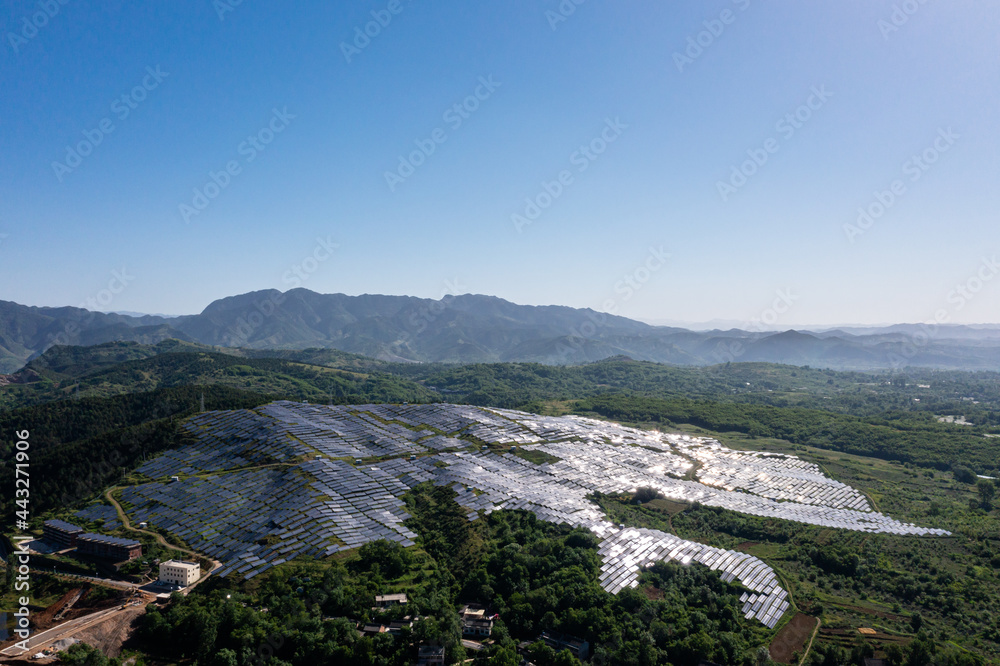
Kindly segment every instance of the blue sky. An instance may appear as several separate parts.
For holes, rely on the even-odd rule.
[[[1000,5],[968,1],[708,2],[447,2],[270,3],[226,0],[158,4],[38,0],[6,3],[0,13],[0,143],[0,299],[35,305],[95,304],[98,309],[184,314],[198,312],[214,299],[258,289],[301,286],[321,292],[408,294],[436,298],[453,291],[492,294],[520,303],[588,307],[655,321],[763,320],[778,326],[943,320],[957,323],[1000,322],[997,225],[1000,208]]]

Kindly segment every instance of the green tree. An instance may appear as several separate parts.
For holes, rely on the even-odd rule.
[[[634,501],[639,504],[645,503],[656,499],[661,495],[657,489],[650,487],[638,487],[633,496]]]
[[[989,511],[993,508],[993,503],[996,493],[996,487],[991,481],[984,479],[980,479],[977,485],[980,498],[980,502],[981,506],[984,510]]]
[[[216,654],[211,662],[212,666],[238,666],[237,654],[233,650],[226,648],[221,650]]]
[[[405,572],[410,558],[408,552],[398,544],[384,539],[364,544],[359,550],[360,559],[358,563],[362,570],[382,573],[388,580],[400,577]]]
[[[75,666],[109,666],[110,662],[100,651],[85,643],[80,642],[72,645],[61,655],[61,659]]]
[[[568,649],[564,649],[556,654],[552,662],[551,662],[553,666],[579,666],[580,662],[572,654]]]
[[[952,466],[952,471],[955,479],[963,483],[972,484],[976,482],[976,476],[974,471],[967,466],[960,464],[956,464]]]

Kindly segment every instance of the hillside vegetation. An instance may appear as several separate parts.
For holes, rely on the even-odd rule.
[[[194,384],[205,385],[212,384],[315,402],[336,403],[348,396],[353,400],[363,397],[370,402],[430,401],[438,397],[435,393],[407,379],[382,372],[367,373],[277,358],[254,358],[212,351],[207,348],[168,341],[155,346],[146,346],[133,343],[112,343],[89,348],[52,348],[15,375],[16,382],[0,388],[0,407],[10,408],[66,398],[103,397]]]
[[[214,346],[275,350],[329,348],[391,361],[469,363],[507,362],[586,363],[616,355],[687,366],[710,365],[728,361],[769,362],[848,369],[895,368],[906,365],[969,370],[996,369],[1000,364],[1000,329],[992,326],[940,326],[929,333],[925,325],[910,325],[820,332],[739,330],[696,331],[666,326],[656,326],[596,311],[559,306],[524,306],[486,295],[448,295],[437,301],[406,296],[323,294],[300,288],[287,291],[265,290],[223,298],[210,303],[201,313],[176,317],[148,316],[134,317],[69,308],[38,308],[0,301],[0,372],[11,372],[53,344],[90,345],[113,341],[132,341],[153,344],[169,337]]]
[[[972,665],[1000,662],[1000,513],[995,506],[996,484],[974,477],[996,469],[1000,454],[998,419],[1000,374],[911,369],[890,373],[841,372],[763,363],[734,363],[704,368],[681,368],[617,357],[586,365],[557,367],[531,363],[456,365],[387,362],[329,350],[222,350],[172,339],[153,345],[119,341],[91,347],[53,347],[0,386],[0,429],[31,431],[32,509],[35,525],[48,516],[73,519],[73,510],[101,498],[106,487],[134,483],[133,470],[146,458],[185,443],[181,420],[204,409],[250,409],[278,398],[324,403],[451,401],[563,414],[574,413],[642,426],[709,434],[736,448],[795,453],[867,494],[878,508],[892,517],[953,531],[953,538],[926,539],[842,532],[635,495],[593,497],[614,522],[661,529],[695,541],[752,552],[775,570],[790,593],[792,610],[823,621],[806,662],[812,666],[862,665],[864,657],[884,657],[891,666]],[[288,562],[248,582],[212,579],[192,594],[146,615],[132,649],[169,663],[256,664],[257,649],[265,643],[274,655],[262,664],[410,664],[416,641],[441,642],[453,659],[470,658],[476,663],[518,664],[517,644],[528,641],[527,654],[539,666],[570,665],[578,661],[534,642],[542,630],[563,631],[589,639],[595,651],[592,664],[696,664],[701,662],[763,666],[777,633],[741,617],[739,590],[703,568],[656,564],[643,574],[640,587],[611,597],[600,589],[595,539],[587,533],[537,521],[532,514],[501,510],[471,523],[450,489],[420,486],[406,498],[418,545],[404,550],[381,541],[325,560]],[[359,639],[353,622],[370,620],[373,595],[396,591],[411,594],[410,612],[426,617],[398,639],[386,634]],[[456,609],[473,600],[500,614],[492,645],[478,654],[466,653],[459,640]],[[0,446],[3,484],[11,489],[13,448],[9,439]],[[101,664],[103,658],[84,647],[73,649],[81,663]],[[861,637],[858,627],[874,628],[874,638]],[[1,506],[8,521],[13,506],[7,498]],[[116,536],[136,536],[119,527]]]

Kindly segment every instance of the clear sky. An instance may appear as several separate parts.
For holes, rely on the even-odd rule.
[[[184,314],[198,312],[214,299],[258,289],[302,286],[321,292],[404,294],[436,298],[451,292],[492,294],[519,303],[590,307],[648,320],[688,321],[774,319],[776,325],[915,322],[942,316],[955,323],[1000,322],[1000,232],[1000,4],[957,0],[716,1],[681,3],[654,1],[422,2],[418,0],[272,3],[228,0],[157,3],[37,0],[5,2],[0,10],[0,299],[35,305],[95,304],[95,309]]]

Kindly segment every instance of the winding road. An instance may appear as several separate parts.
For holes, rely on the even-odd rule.
[[[191,556],[196,558],[203,557],[194,551],[171,544],[159,533],[144,529],[138,528],[132,526],[127,515],[121,506],[113,496],[113,493],[120,489],[120,485],[107,489],[104,496],[115,509],[126,530],[146,534],[154,537],[158,543],[165,547]],[[181,592],[185,595],[197,585],[204,580],[214,571],[220,568],[222,565],[218,560],[210,559],[212,565],[208,572],[204,575],[196,582]]]

